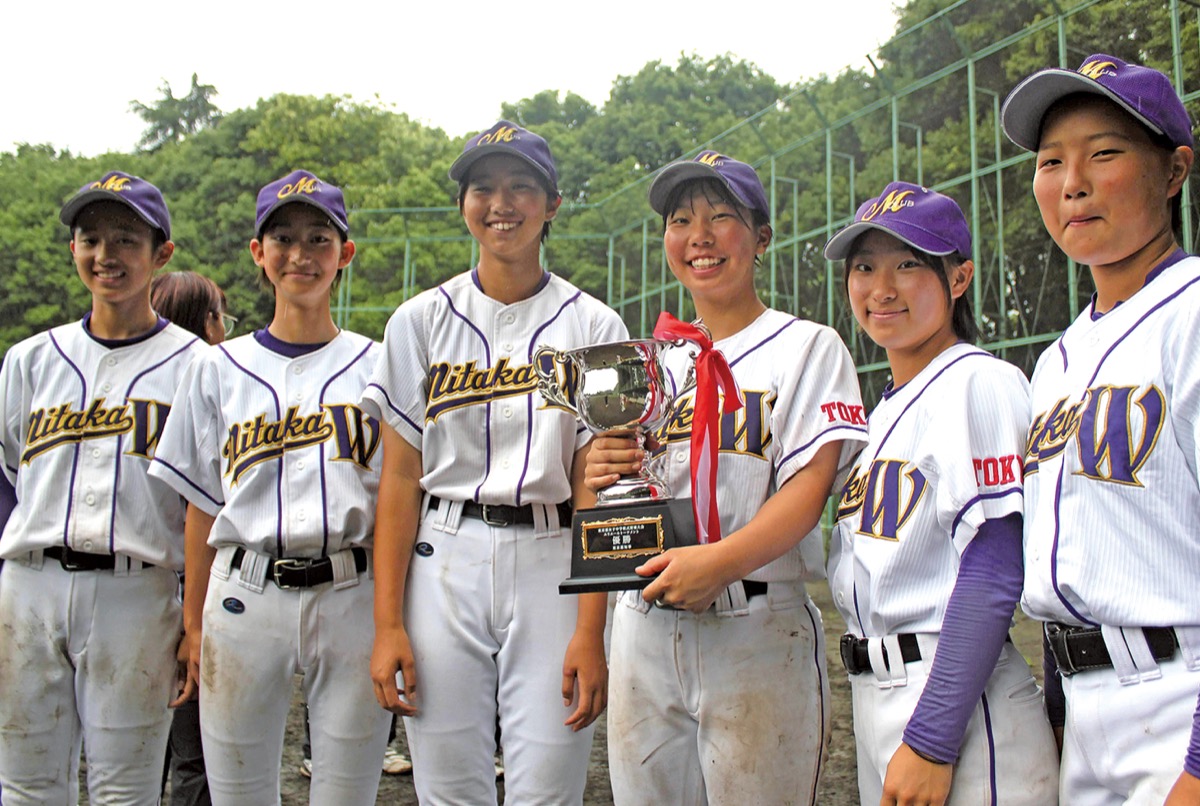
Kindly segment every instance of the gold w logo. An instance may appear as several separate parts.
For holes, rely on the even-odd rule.
[[[1110,61],[1097,61],[1086,62],[1077,72],[1094,80],[1098,80],[1101,75],[1107,70],[1111,69],[1115,70],[1116,66],[1114,62]]]
[[[886,212],[898,212],[906,206],[911,206],[913,202],[906,200],[915,192],[910,190],[897,192],[893,191],[872,205],[861,220],[868,221]]]

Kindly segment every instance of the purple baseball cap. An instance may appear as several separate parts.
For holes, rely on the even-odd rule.
[[[1107,54],[1095,54],[1086,58],[1077,71],[1060,68],[1045,69],[1027,77],[1010,92],[1001,110],[1003,130],[1015,144],[1029,151],[1037,151],[1043,119],[1050,107],[1065,96],[1075,93],[1096,94],[1111,100],[1156,134],[1163,135],[1175,146],[1194,146],[1190,117],[1168,77],[1157,70],[1126,62]]]
[[[857,210],[853,223],[836,233],[824,247],[824,256],[830,260],[842,260],[848,257],[853,244],[860,235],[872,229],[878,229],[892,235],[911,247],[931,255],[946,255],[957,253],[965,257],[971,256],[971,236],[964,214],[956,202],[949,197],[918,185],[905,182],[893,182],[886,186],[879,196],[865,201]]]
[[[326,214],[345,239],[349,235],[349,228],[343,194],[339,188],[318,178],[314,173],[298,170],[263,187],[257,195],[255,238],[261,238],[268,219],[279,207],[291,203],[303,203],[314,207]]]
[[[164,199],[157,187],[142,178],[117,171],[110,171],[97,181],[86,184],[64,205],[60,212],[60,221],[69,227],[73,226],[75,219],[85,206],[95,202],[107,200],[116,201],[128,207],[152,228],[162,231],[168,241],[171,236],[171,225],[169,212]]]
[[[670,212],[665,209],[668,199],[676,188],[683,183],[695,179],[714,179],[722,183],[743,206],[761,213],[769,220],[771,216],[770,209],[762,183],[754,169],[749,165],[714,151],[705,150],[691,160],[675,162],[662,169],[651,184],[648,194],[649,203],[654,211],[664,216]]]
[[[512,155],[525,161],[558,193],[557,171],[548,143],[542,137],[507,120],[501,120],[486,130],[470,138],[464,146],[462,153],[450,167],[449,176],[454,182],[462,182],[471,166],[484,157],[496,154]]]

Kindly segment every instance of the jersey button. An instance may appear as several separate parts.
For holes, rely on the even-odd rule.
[[[85,495],[85,503],[89,505],[94,505],[95,501],[95,496],[91,494]]]
[[[295,366],[293,369],[293,373],[297,375],[298,375],[302,374],[303,370],[303,368],[299,366]]]
[[[93,545],[91,541],[84,541],[81,547],[85,550],[89,550],[92,549]]]
[[[304,469],[305,465],[305,464],[304,460],[299,460],[296,465],[297,469]]]
[[[505,418],[510,418],[514,415],[511,407],[505,407],[503,410],[503,414]]]
[[[106,362],[107,365],[111,367],[117,365],[117,359],[113,357],[109,357]]]
[[[688,453],[681,451],[676,454],[676,463],[682,463],[688,460]]]
[[[508,324],[512,324],[515,320],[514,314],[508,312],[503,318],[504,323]]]
[[[297,516],[299,521],[304,521],[307,519],[307,515],[305,511],[301,510]]]
[[[95,458],[99,458],[101,454],[101,453],[100,449],[96,448],[95,447],[92,451],[92,456]]]
[[[510,354],[513,352],[514,346],[512,343],[503,343],[502,346],[503,351]]]
[[[106,383],[102,385],[101,390],[106,393],[110,391],[112,387],[110,383]]]

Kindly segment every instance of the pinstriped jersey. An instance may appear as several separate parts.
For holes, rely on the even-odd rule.
[[[727,536],[751,521],[768,498],[808,463],[827,442],[843,440],[839,466],[844,468],[865,441],[866,426],[854,364],[841,339],[831,328],[769,309],[741,331],[714,344],[726,357],[744,399],[744,408],[721,417],[717,483],[717,502],[723,535]],[[685,389],[673,408],[672,417],[656,435],[665,448],[662,457],[663,477],[676,497],[690,496],[690,442],[694,395]],[[822,579],[824,575],[822,536],[819,523],[800,543],[775,560],[748,575],[751,580],[770,582]],[[678,391],[692,362],[693,346],[670,349],[665,361],[673,394]]]
[[[1029,384],[1019,369],[970,344],[958,343],[940,354],[909,382],[887,394],[869,417],[869,440],[842,489],[830,548],[829,573],[835,603],[853,633],[861,636],[939,631],[958,575],[960,557],[984,521],[1022,512],[1022,451],[1029,420]]]
[[[379,352],[379,345],[364,336],[343,330],[333,340],[314,351],[293,358],[258,341],[262,333],[243,336],[212,348],[197,360],[180,386],[171,422],[165,431],[151,472],[200,509],[216,517],[208,540],[211,546],[237,545],[274,557],[310,558],[327,556],[353,545],[371,545],[381,457],[379,421],[363,412],[358,400]]]
[[[537,378],[531,363],[540,345],[565,350],[628,338],[626,327],[614,311],[561,278],[546,273],[543,286],[528,298],[508,305],[485,295],[473,271],[457,276],[401,305],[388,322],[384,340],[385,352],[363,397],[363,407],[380,417],[423,454],[422,489],[441,498],[492,504],[551,504],[570,499],[570,471],[574,453],[592,437],[571,411],[547,405],[537,390]]]
[[[122,553],[146,563],[176,569],[183,568],[183,505],[177,493],[147,475],[180,380],[194,356],[206,346],[186,330],[160,320],[159,329],[148,337],[111,347],[91,337],[83,322],[69,323],[34,336],[10,348],[0,372],[0,401],[4,471],[19,499],[0,537],[0,556],[13,557],[31,550],[62,546],[93,554]]]
[[[1032,381],[1033,420],[1026,450],[1025,586],[1022,606],[1031,616],[1077,624],[1104,624],[1116,626],[1200,626],[1200,540],[1195,526],[1200,507],[1200,259],[1175,253],[1134,296],[1094,321],[1086,309],[1040,357]]]

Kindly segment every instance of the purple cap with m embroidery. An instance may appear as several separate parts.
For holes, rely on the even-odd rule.
[[[1194,146],[1190,117],[1167,76],[1157,70],[1123,61],[1103,53],[1088,56],[1076,71],[1059,68],[1042,70],[1026,78],[1011,91],[1004,103],[1001,114],[1003,130],[1016,145],[1030,151],[1037,151],[1044,115],[1059,100],[1073,93],[1088,93],[1108,98],[1153,132],[1166,137],[1173,146]]]
[[[753,211],[758,211],[770,221],[770,208],[762,183],[754,169],[749,165],[714,151],[708,150],[702,152],[691,160],[672,163],[660,171],[651,185],[648,196],[652,209],[660,215],[667,215],[670,211],[665,210],[668,199],[676,188],[685,182],[695,179],[714,179],[723,184],[742,205]]]
[[[947,255],[956,253],[966,258],[971,256],[971,236],[964,214],[956,202],[949,197],[921,186],[905,182],[893,182],[886,186],[880,195],[863,203],[856,212],[854,222],[835,234],[824,247],[824,256],[830,260],[841,260],[848,257],[854,241],[862,234],[871,229],[877,229],[889,233],[911,247],[931,255]]]
[[[488,129],[470,138],[464,146],[463,151],[450,168],[449,177],[456,182],[463,182],[470,167],[481,158],[496,154],[507,154],[524,160],[548,183],[554,194],[558,194],[557,171],[548,143],[538,135],[506,120],[501,120]]]
[[[75,219],[85,206],[95,202],[108,200],[118,202],[128,207],[152,228],[162,231],[168,241],[171,236],[170,216],[164,199],[157,187],[142,178],[117,171],[112,171],[105,174],[100,180],[86,184],[64,205],[60,212],[60,221],[69,227],[73,226]]]
[[[292,203],[303,203],[314,207],[326,214],[345,239],[350,234],[343,194],[339,188],[320,179],[309,171],[298,170],[263,187],[258,193],[256,208],[255,238],[261,238],[269,217],[281,206]]]

